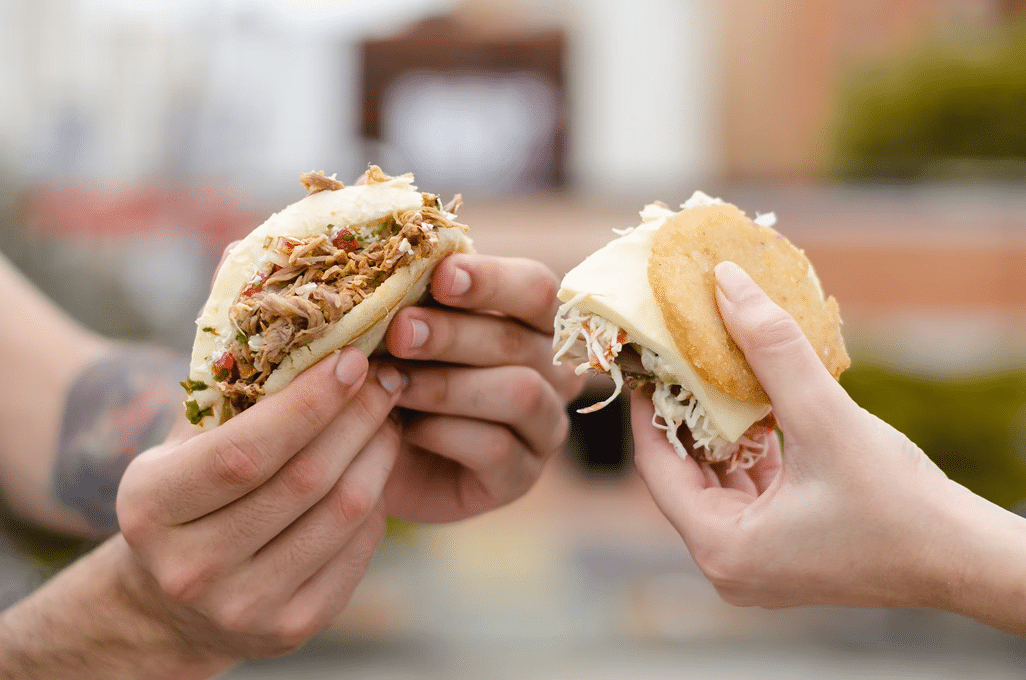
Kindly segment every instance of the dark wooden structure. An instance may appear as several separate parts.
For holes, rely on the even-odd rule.
[[[497,32],[466,24],[455,18],[444,17],[426,20],[395,36],[363,42],[361,49],[362,106],[361,135],[370,143],[384,142],[382,120],[388,92],[404,75],[420,72],[438,73],[450,76],[527,73],[538,76],[552,85],[557,97],[556,125],[551,142],[552,160],[548,176],[541,183],[552,188],[562,187],[566,182],[567,108],[565,61],[566,47],[563,32],[555,30]]]

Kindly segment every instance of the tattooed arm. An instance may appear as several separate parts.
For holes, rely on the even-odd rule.
[[[333,621],[359,582],[385,529],[383,489],[399,449],[399,426],[390,418],[405,381],[394,366],[371,366],[358,350],[343,350],[307,370],[287,387],[215,430],[197,434],[181,414],[178,382],[186,368],[173,357],[153,349],[125,348],[103,341],[72,322],[0,259],[0,286],[11,323],[0,326],[0,482],[11,506],[29,519],[49,527],[94,536],[111,532],[118,517],[121,530],[0,615],[0,679],[123,678],[183,679],[212,677],[244,658],[280,654],[297,647]],[[173,422],[184,424],[183,432],[155,446]]]
[[[186,359],[157,348],[141,347],[116,347],[81,369],[68,392],[51,477],[51,495],[62,508],[70,509],[87,522],[92,530],[101,533],[114,533],[118,529],[115,508],[118,483],[127,465],[141,452],[162,442],[181,413],[182,393],[178,381],[189,372]]]
[[[13,510],[29,521],[55,530],[89,536],[103,536],[117,530],[114,504],[120,475],[135,455],[163,440],[180,410],[181,395],[177,383],[186,372],[186,360],[161,349],[118,345],[93,334],[68,317],[0,257],[0,284],[8,317],[0,337],[0,363],[3,389],[0,393],[0,488]]]

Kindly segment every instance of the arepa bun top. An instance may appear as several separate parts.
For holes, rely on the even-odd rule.
[[[837,302],[833,297],[825,298],[812,266],[805,254],[772,228],[756,224],[734,205],[725,204],[688,208],[668,218],[655,235],[648,265],[648,278],[655,298],[678,349],[704,380],[738,400],[746,402],[769,403],[769,399],[741,352],[723,326],[716,301],[714,267],[722,261],[731,261],[743,268],[773,300],[793,316],[835,379],[851,364],[840,331],[841,322]]]
[[[190,367],[189,381],[187,405],[192,404],[196,424],[203,429],[215,427],[230,415],[222,391],[216,388],[212,362],[224,353],[236,332],[230,311],[248,285],[278,257],[273,247],[276,238],[282,236],[299,240],[318,235],[331,235],[331,229],[365,224],[399,211],[415,209],[424,205],[425,196],[414,187],[412,174],[391,178],[372,165],[365,184],[317,190],[271,216],[233,247],[217,273],[208,299],[198,319]],[[283,388],[302,371],[341,347],[352,344],[368,355],[375,350],[384,335],[390,321],[401,308],[419,302],[426,294],[431,275],[437,263],[454,252],[473,252],[473,247],[462,226],[438,226],[433,229],[439,239],[427,257],[419,257],[395,270],[369,295],[355,305],[325,333],[308,344],[295,347],[271,373],[264,384],[264,394],[269,395]]]

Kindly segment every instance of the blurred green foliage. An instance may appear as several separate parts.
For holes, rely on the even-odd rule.
[[[1017,508],[1026,498],[1026,370],[960,378],[927,378],[866,362],[858,362],[842,375],[841,383],[857,403],[905,434],[925,451],[949,477],[980,495],[1006,508]]]
[[[841,94],[835,144],[834,170],[843,178],[861,180],[910,180],[964,178],[967,174],[1002,180],[1026,179],[1026,25],[1017,25],[992,35],[926,45],[897,60],[876,64],[856,74]]]

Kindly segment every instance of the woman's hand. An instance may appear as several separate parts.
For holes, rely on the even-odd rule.
[[[905,436],[856,405],[826,370],[793,318],[769,299],[733,262],[717,265],[717,297],[724,322],[770,397],[782,433],[783,449],[775,437],[769,453],[751,469],[730,471],[678,457],[661,432],[651,426],[652,403],[635,393],[632,412],[637,468],[659,506],[681,534],[695,561],[726,601],[736,604],[775,607],[815,604],[891,606],[923,606],[935,604],[944,585],[937,576],[946,525],[938,520],[946,505],[972,495],[953,483]]]

